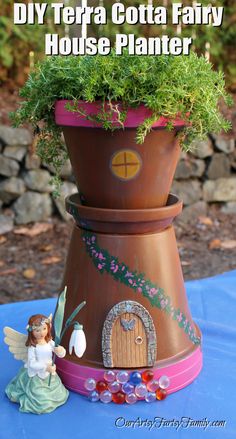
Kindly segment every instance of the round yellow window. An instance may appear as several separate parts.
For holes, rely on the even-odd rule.
[[[114,153],[111,159],[110,166],[112,173],[118,178],[122,180],[128,180],[132,179],[137,176],[140,170],[142,165],[142,161],[140,156],[136,151],[127,149],[123,149]]]

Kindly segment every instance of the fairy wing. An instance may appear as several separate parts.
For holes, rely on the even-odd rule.
[[[9,351],[13,354],[14,358],[18,360],[22,360],[24,362],[28,361],[27,360],[28,349],[25,345],[27,339],[27,335],[21,333],[9,327],[4,327],[3,331],[4,331],[5,336],[4,341],[9,347]]]

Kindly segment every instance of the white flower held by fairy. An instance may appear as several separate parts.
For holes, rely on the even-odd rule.
[[[86,302],[84,301],[79,304],[74,310],[67,320],[66,321],[63,329],[64,313],[65,309],[66,297],[67,287],[65,287],[63,291],[58,298],[57,307],[54,318],[54,323],[55,343],[55,347],[56,347],[61,344],[60,343],[65,333],[68,329],[70,326],[77,327],[77,324],[81,330],[81,326],[78,322],[73,320],[77,315],[80,310],[85,306]],[[53,363],[54,365],[55,358],[53,355]],[[50,385],[51,378],[50,374],[49,385]],[[85,343],[85,348],[86,346],[86,341]],[[83,352],[84,354],[84,349]]]
[[[71,335],[69,345],[69,354],[71,355],[74,348],[74,352],[77,357],[81,358],[83,355],[86,349],[86,340],[82,325],[76,322],[74,325],[74,328]]]

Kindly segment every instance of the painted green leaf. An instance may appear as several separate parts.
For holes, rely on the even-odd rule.
[[[64,316],[64,312],[66,299],[66,295],[67,287],[65,287],[63,291],[60,295],[58,299],[56,313],[55,312],[54,322],[55,340],[55,344],[58,345],[59,344],[62,328]]]

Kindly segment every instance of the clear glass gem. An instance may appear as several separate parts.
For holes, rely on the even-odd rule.
[[[116,379],[119,383],[123,384],[127,382],[129,379],[129,373],[125,371],[119,371],[116,375]]]
[[[149,403],[156,401],[156,393],[154,392],[148,392],[145,396],[145,400],[148,404]]]
[[[152,380],[147,383],[147,387],[148,391],[153,392],[155,392],[159,387],[159,381],[157,380]]]
[[[99,399],[99,393],[95,390],[93,390],[93,391],[89,393],[88,398],[91,402],[97,402]]]
[[[92,378],[87,378],[85,382],[84,381],[84,386],[86,390],[91,391],[95,389],[96,387],[96,380]]]
[[[159,387],[163,389],[167,389],[168,388],[170,384],[170,380],[168,376],[163,375],[163,377],[162,375],[159,379]]]
[[[112,393],[117,393],[121,388],[121,384],[116,381],[112,381],[114,382],[108,383],[108,390]]]
[[[112,399],[112,393],[108,390],[104,390],[106,391],[101,392],[100,397],[100,401],[104,403],[110,403]]]
[[[116,377],[116,375],[114,371],[110,370],[106,371],[104,373],[104,378],[106,382],[111,382],[115,381]]]
[[[126,394],[133,393],[134,391],[134,385],[132,383],[128,382],[126,384],[125,382],[122,386],[122,391]]]
[[[126,394],[125,399],[128,404],[132,404],[136,403],[138,398],[137,397],[135,393],[128,393],[130,394]]]
[[[135,393],[138,397],[143,398],[147,393],[147,388],[145,384],[143,383],[139,383],[141,384],[136,385],[135,389]]]

